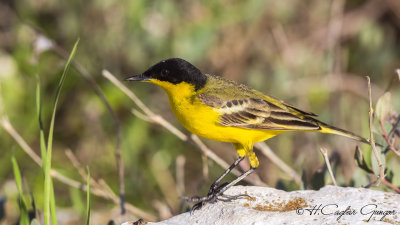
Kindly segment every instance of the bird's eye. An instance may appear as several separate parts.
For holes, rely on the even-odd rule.
[[[167,76],[168,75],[170,71],[166,69],[163,69],[161,72],[162,77],[163,76]]]

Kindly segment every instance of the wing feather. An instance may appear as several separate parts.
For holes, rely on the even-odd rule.
[[[316,130],[321,128],[306,117],[296,115],[286,108],[282,108],[272,103],[260,98],[245,98],[228,100],[224,100],[216,96],[204,93],[197,96],[202,103],[211,107],[221,115],[220,118],[219,124],[225,126],[238,127],[252,129],[277,130]],[[297,108],[295,112],[300,112]]]

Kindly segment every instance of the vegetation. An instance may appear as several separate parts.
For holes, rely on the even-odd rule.
[[[238,1],[105,1],[6,0],[0,3],[0,149],[0,224],[50,224],[50,218],[53,224],[104,224],[141,218],[154,221],[186,211],[190,206],[180,201],[179,196],[205,195],[211,182],[236,158],[232,145],[192,137],[177,121],[169,108],[168,100],[163,91],[151,85],[123,82],[123,78],[141,72],[159,60],[171,57],[182,57],[200,68],[203,72],[221,75],[277,97],[304,110],[317,113],[323,121],[369,138],[371,130],[377,143],[375,155],[372,147],[337,136],[302,132],[281,135],[257,146],[256,153],[261,158],[261,167],[243,184],[266,185],[286,190],[316,189],[334,182],[342,186],[365,187],[400,193],[400,115],[400,75],[395,70],[399,68],[400,50],[400,6],[396,0],[379,1],[369,0],[347,1],[269,1],[260,0]],[[368,83],[365,75],[371,78],[371,115]],[[327,157],[333,176],[328,172]],[[79,46],[73,47],[79,37]],[[382,162],[380,168],[376,154]],[[379,176],[382,169],[386,177]],[[370,115],[374,122],[369,126]],[[244,171],[248,164],[241,164]]]

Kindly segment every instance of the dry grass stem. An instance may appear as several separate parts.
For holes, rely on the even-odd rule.
[[[40,166],[42,166],[42,161],[41,159],[34,151],[24,140],[14,128],[9,121],[7,116],[6,115],[3,115],[2,119],[1,117],[1,124],[4,130],[6,130],[29,156]]]
[[[387,180],[386,179],[382,179],[382,183],[386,185],[388,187],[395,191],[396,193],[400,194],[400,188],[398,187],[397,187],[391,183]]]
[[[113,75],[108,71],[107,70],[103,70],[102,72],[103,76],[113,83],[115,85],[120,89],[146,114],[150,116],[154,116],[155,115],[139,98],[131,91],[124,85]]]
[[[324,158],[326,165],[333,183],[334,183],[335,186],[337,186],[337,183],[332,170],[330,163],[328,154],[326,149],[324,148],[320,148],[320,150]]]
[[[384,167],[382,163],[378,152],[377,151],[374,138],[373,131],[373,113],[371,88],[371,84],[369,76],[366,76],[366,78],[368,82],[369,103],[369,125],[370,139],[370,143],[372,147],[373,151],[374,154],[379,166],[379,175],[375,184],[377,186],[379,186],[380,182],[384,179],[385,176],[384,171]]]
[[[147,122],[153,123],[154,121],[149,117],[137,110],[136,109],[132,109],[131,112],[132,114],[141,119]]]
[[[65,152],[66,155],[72,164],[76,169],[81,176],[83,181],[85,181],[86,178],[87,180],[88,175],[86,171],[81,165],[81,164],[74,154],[70,149],[67,149]],[[102,187],[91,175],[90,180],[91,189],[92,188],[102,189]],[[109,191],[111,190],[111,192],[112,194],[112,189],[103,189],[104,192]],[[111,194],[110,193],[109,197],[113,195]]]
[[[159,115],[154,115],[152,118],[152,120],[156,123],[157,123],[162,126],[169,130],[170,132],[174,134],[180,139],[183,141],[187,141],[187,136],[181,132],[181,131],[176,128],[170,123],[164,119],[164,118]]]
[[[72,164],[76,169],[83,179],[87,178],[87,175],[86,170],[82,168],[80,163],[73,153],[70,149],[67,149],[65,152],[65,153],[67,157],[70,161]]]

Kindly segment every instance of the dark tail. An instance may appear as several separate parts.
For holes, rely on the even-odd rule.
[[[364,138],[349,131],[332,126],[319,121],[317,121],[315,120],[320,127],[321,128],[320,132],[324,133],[328,133],[333,134],[344,136],[352,139],[358,141],[371,145],[370,140]],[[380,144],[376,144],[377,146],[381,146]]]

